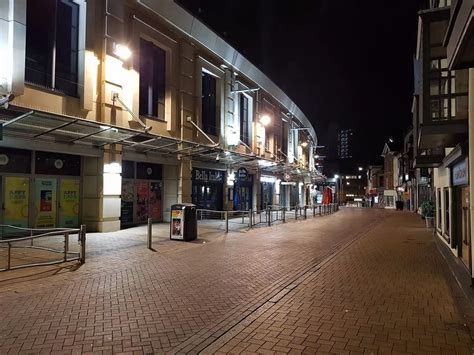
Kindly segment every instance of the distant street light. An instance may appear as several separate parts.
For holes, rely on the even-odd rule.
[[[363,167],[359,167],[358,170],[361,171],[363,170]]]

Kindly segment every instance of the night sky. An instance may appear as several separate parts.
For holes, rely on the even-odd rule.
[[[416,45],[417,23],[417,12],[421,7],[422,0],[371,0],[361,1],[309,0],[278,1],[272,0],[179,0],[178,2],[199,18],[248,58],[282,88],[303,111],[315,127],[320,144],[327,146],[326,154],[330,156],[336,154],[337,129],[350,128],[355,129],[358,143],[352,150],[358,164],[377,163],[385,141],[392,136],[400,145],[404,133],[411,124],[411,110],[413,87],[413,58]]]

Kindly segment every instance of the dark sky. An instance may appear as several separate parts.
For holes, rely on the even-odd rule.
[[[266,73],[299,106],[314,125],[320,142],[334,151],[337,128],[351,128],[355,130],[359,142],[354,154],[361,163],[376,162],[388,137],[393,136],[396,141],[401,142],[403,134],[411,123],[411,110],[413,86],[413,57],[416,44],[417,16],[422,0],[348,0],[344,1],[330,0],[178,0],[186,7]]]

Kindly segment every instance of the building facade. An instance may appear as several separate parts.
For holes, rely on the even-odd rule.
[[[324,179],[314,166],[314,150],[317,145],[316,132],[302,111],[266,76],[226,42],[172,0],[107,1],[61,0],[8,0],[0,2],[0,52],[4,61],[0,67],[0,91],[1,99],[0,118],[3,123],[3,136],[0,142],[0,199],[4,207],[0,223],[25,227],[72,227],[84,222],[90,231],[112,231],[128,225],[143,223],[150,217],[155,221],[169,221],[171,204],[192,201],[201,208],[217,210],[258,210],[270,205],[292,206],[305,203],[312,185]]]
[[[468,44],[473,40],[468,28],[473,5],[471,1],[431,1],[428,9],[420,11],[419,16],[417,49],[415,63],[415,91],[413,107],[414,163],[417,186],[417,198],[415,207],[426,201],[435,201],[435,230],[438,237],[455,258],[459,258],[465,266],[466,273],[472,278],[473,272],[471,218],[472,194],[470,190],[471,162],[468,142],[472,136],[470,120],[472,113],[472,87],[473,79],[470,58],[472,47]]]

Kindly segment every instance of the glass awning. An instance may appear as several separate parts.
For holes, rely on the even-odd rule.
[[[76,117],[55,114],[33,110],[28,111],[10,108],[10,109],[0,109],[0,122],[3,127],[3,132],[5,136],[20,138],[27,140],[39,140],[54,143],[78,144],[83,146],[102,147],[111,144],[120,144],[124,150],[149,155],[153,154],[168,155],[177,159],[182,155],[194,160],[223,164],[230,167],[239,166],[258,169],[264,173],[279,174],[288,174],[293,177],[311,177],[313,181],[324,177],[321,174],[302,169],[296,165],[286,164],[282,162],[261,158],[252,153],[245,153],[223,149],[218,146],[184,140],[134,129],[121,127]]]

